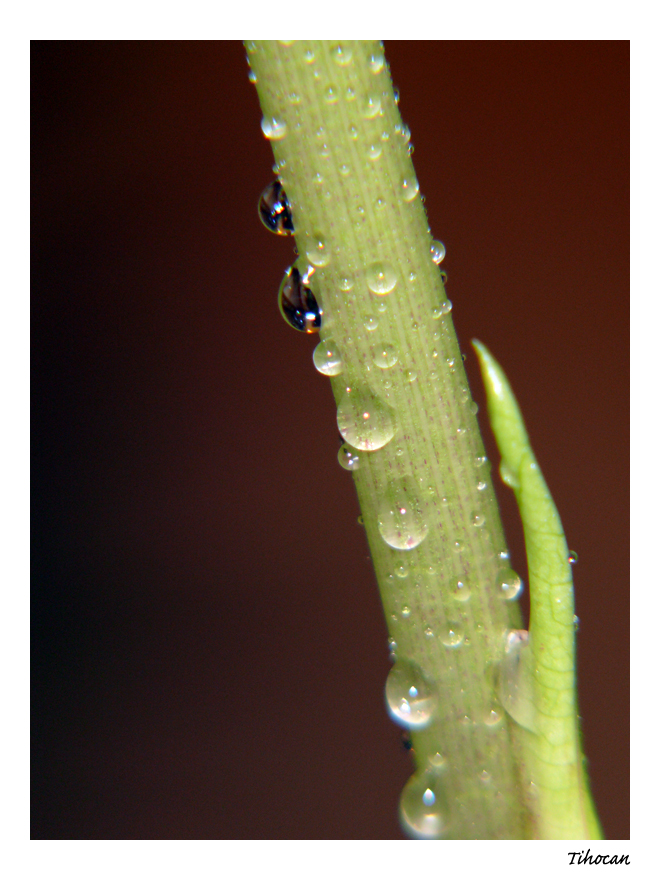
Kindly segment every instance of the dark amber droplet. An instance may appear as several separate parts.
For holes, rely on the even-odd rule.
[[[289,325],[302,332],[311,333],[318,332],[321,325],[321,317],[322,313],[310,288],[307,286],[307,282],[313,271],[309,271],[302,277],[297,267],[290,267],[285,274],[279,290],[278,301],[281,314]]]
[[[294,229],[289,204],[285,193],[279,180],[276,179],[264,189],[259,201],[258,210],[261,221],[270,231],[280,235],[290,235],[294,233]]]

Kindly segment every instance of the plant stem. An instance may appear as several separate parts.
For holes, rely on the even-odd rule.
[[[531,835],[528,794],[520,765],[520,728],[503,709],[494,691],[494,671],[504,656],[507,632],[520,627],[517,581],[508,564],[508,554],[484,450],[440,271],[431,254],[432,240],[408,148],[409,133],[402,122],[380,42],[262,41],[245,43],[264,115],[263,131],[271,140],[279,174],[292,210],[301,275],[314,268],[309,284],[322,310],[321,349],[341,358],[341,371],[330,378],[338,410],[338,424],[355,467],[353,474],[388,626],[393,664],[388,681],[388,700],[393,716],[411,725],[417,771],[403,791],[401,806],[403,826],[411,836],[463,839],[523,838]]]

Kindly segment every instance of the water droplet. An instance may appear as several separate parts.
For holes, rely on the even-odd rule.
[[[404,201],[409,202],[413,200],[417,195],[419,191],[419,184],[413,171],[411,173],[402,178],[401,184],[402,196]]]
[[[356,96],[355,90],[350,86],[347,86],[346,91],[345,97],[347,101],[351,101],[355,100]]]
[[[310,49],[305,51],[303,58],[306,64],[312,64],[315,60],[315,53]]]
[[[498,726],[502,720],[503,716],[501,712],[495,707],[491,707],[491,708],[487,710],[484,716],[484,724],[491,728]]]
[[[397,124],[394,131],[401,135],[405,144],[407,144],[410,140],[411,135],[409,127],[405,124]]]
[[[349,444],[360,450],[375,450],[383,447],[393,438],[396,428],[395,413],[382,401],[369,392],[361,393],[353,389],[345,394],[338,408],[337,415],[337,421],[340,433]]]
[[[351,126],[350,126],[348,131],[349,133],[349,137],[354,140],[358,138],[358,132],[357,128],[353,125]]]
[[[344,163],[339,168],[339,172],[342,176],[346,177],[346,176],[350,175],[351,171],[350,166]]]
[[[436,770],[428,769],[414,774],[403,789],[400,801],[399,809],[402,826],[407,834],[416,839],[439,839],[447,836],[449,820],[449,808],[442,782]]]
[[[508,465],[504,460],[501,460],[499,468],[500,476],[502,480],[506,485],[515,490],[520,486],[519,480],[516,474]]]
[[[366,280],[369,290],[373,293],[380,296],[388,294],[394,289],[397,283],[397,277],[395,271],[389,263],[385,262],[375,262],[368,267],[366,273]]]
[[[472,522],[473,526],[478,527],[482,527],[485,523],[485,518],[482,514],[476,513],[472,513]]]
[[[411,612],[411,610],[409,606],[403,606],[401,613],[403,618],[406,619],[410,616]]]
[[[330,252],[322,235],[318,232],[313,235],[311,240],[307,247],[306,254],[307,258],[312,265],[316,267],[325,267],[330,261]]]
[[[430,247],[431,256],[434,263],[439,265],[443,260],[446,254],[446,250],[444,244],[438,240],[434,240]]]
[[[411,369],[405,370],[404,377],[407,382],[411,383],[415,381],[417,377],[417,373]]]
[[[477,467],[481,467],[485,465],[488,461],[487,457],[485,456],[477,456],[475,459],[475,463]]]
[[[286,122],[285,122],[274,117],[263,117],[261,123],[262,130],[265,137],[271,140],[279,140],[285,137],[287,130]]]
[[[408,570],[405,564],[399,564],[395,569],[395,573],[398,577],[402,579],[408,577]]]
[[[479,775],[479,781],[485,785],[489,785],[492,779],[491,774],[484,768]]]
[[[424,630],[424,632],[425,638],[430,639],[434,638],[434,633],[433,629],[429,626],[427,626]]]
[[[361,526],[365,525],[364,524],[364,519],[362,515],[359,515],[357,518],[357,524]]]
[[[499,559],[504,560],[502,561],[507,561],[510,559],[510,555],[509,550],[505,549],[501,551],[498,554]]]
[[[487,483],[484,481],[479,481],[476,487],[478,491],[485,491],[487,488]]]
[[[441,281],[444,287],[446,285],[448,281],[448,275],[446,271],[442,269],[441,269],[439,274],[440,274]]]
[[[525,630],[511,630],[506,634],[505,653],[499,668],[498,685],[499,699],[504,708],[514,721],[532,732],[536,732],[535,718],[536,714],[533,702],[533,684],[530,673],[532,656],[529,644],[529,633]]]
[[[382,142],[374,142],[369,146],[368,151],[368,160],[375,161],[379,159],[382,153]]]
[[[392,481],[386,486],[378,517],[378,526],[381,536],[388,545],[398,550],[410,550],[418,546],[424,540],[429,530],[417,494],[416,486],[412,477],[407,476]]]
[[[344,276],[340,278],[339,285],[340,290],[346,292],[350,291],[353,287],[353,280],[348,276]]]
[[[364,323],[365,329],[369,332],[375,331],[378,327],[378,321],[377,317],[371,315],[366,318]]]
[[[571,566],[572,565],[577,564],[578,560],[578,554],[574,551],[569,551],[569,554],[567,560]]]
[[[335,44],[330,51],[332,57],[336,64],[343,66],[350,64],[352,57],[352,49],[342,44]]]
[[[341,446],[338,452],[338,459],[339,463],[345,470],[354,471],[358,469],[360,465],[360,460],[357,451],[346,444]]]
[[[374,355],[374,361],[378,367],[384,370],[393,367],[398,361],[398,355],[393,345],[385,343],[379,346]]]
[[[285,274],[279,290],[278,301],[281,314],[289,325],[300,331],[310,333],[317,332],[321,325],[321,317],[322,313],[311,290],[306,284],[312,273],[308,271],[303,278],[296,267],[290,267]]]
[[[338,102],[339,98],[336,86],[331,84],[327,86],[324,92],[324,99],[327,104],[335,104]]]
[[[455,583],[452,592],[453,598],[461,602],[465,602],[469,600],[471,595],[471,590],[469,585],[465,579],[458,579]]]
[[[497,584],[498,594],[502,596],[505,600],[512,601],[518,598],[521,594],[523,590],[523,583],[519,575],[511,568],[501,569],[497,579]]]
[[[277,234],[284,235],[294,234],[294,229],[288,201],[285,193],[279,180],[275,180],[264,189],[259,200],[258,209],[260,219],[267,229]]]
[[[459,541],[455,541],[452,546],[453,551],[458,554],[462,552],[463,550],[463,546],[461,542]]]
[[[393,90],[393,94],[395,103],[398,104],[400,100],[400,94],[399,89],[395,87]]]
[[[443,768],[446,764],[446,758],[438,752],[435,753],[428,758],[429,765],[437,770]]]
[[[446,625],[446,629],[442,637],[442,643],[449,648],[457,648],[464,642],[464,632],[462,624],[457,621],[454,622],[450,622]]]
[[[259,81],[258,80],[256,73],[251,69],[250,69],[248,74],[248,78],[251,83],[255,84]]]
[[[574,614],[573,619],[574,630],[576,633],[579,631],[580,625],[580,621],[578,616]]]
[[[338,375],[342,372],[343,366],[341,356],[334,340],[328,338],[318,344],[313,353],[313,363],[317,370],[324,375],[329,376],[334,376]]]
[[[369,62],[369,66],[372,73],[376,75],[380,73],[383,69],[385,64],[385,60],[382,53],[378,52],[371,55]]]
[[[380,98],[376,96],[370,96],[363,100],[362,109],[362,116],[369,119],[374,118],[379,114],[381,107]]]
[[[413,662],[402,658],[397,661],[388,674],[385,691],[387,709],[392,719],[402,726],[411,729],[420,729],[426,727],[432,720],[437,707],[437,695],[432,684],[425,676],[421,668]]]

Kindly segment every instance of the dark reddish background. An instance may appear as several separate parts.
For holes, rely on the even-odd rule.
[[[269,235],[256,218],[256,198],[272,177],[270,147],[261,135],[257,100],[239,42],[37,42],[33,44],[33,722],[33,838],[398,838],[397,799],[412,766],[382,705],[387,665],[386,632],[350,477],[338,467],[335,412],[328,382],[311,365],[313,341],[286,328],[275,305],[275,291],[292,255],[292,243]],[[579,564],[576,569],[581,710],[595,796],[608,838],[628,838],[628,436],[628,42],[389,42],[385,47],[416,149],[414,158],[432,229],[446,244],[450,296],[475,395],[484,403],[469,338],[485,340],[510,376]],[[502,503],[515,566],[526,571],[513,497],[502,487]]]

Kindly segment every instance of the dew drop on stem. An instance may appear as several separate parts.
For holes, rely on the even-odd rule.
[[[387,709],[393,720],[402,726],[411,729],[421,729],[428,726],[432,721],[438,705],[437,695],[432,683],[417,664],[404,658],[399,658],[388,674],[385,691]]]
[[[399,808],[401,821],[404,830],[410,837],[418,839],[440,839],[448,836],[449,816],[449,808],[441,775],[433,768],[427,770],[419,771],[412,776],[402,791]]]
[[[278,295],[278,302],[281,314],[289,325],[299,331],[309,333],[318,332],[321,325],[321,311],[311,290],[307,285],[310,274],[308,271],[303,277],[297,267],[293,266],[288,269],[281,283]]]

